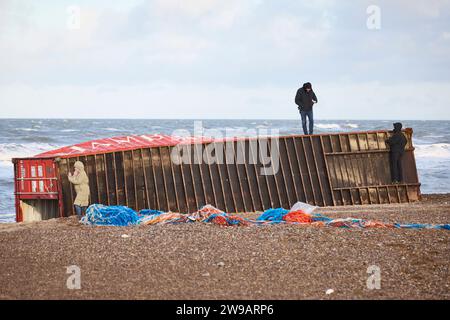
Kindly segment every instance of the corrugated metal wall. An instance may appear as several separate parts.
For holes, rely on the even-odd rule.
[[[67,178],[67,173],[77,159],[83,162],[90,180],[91,194],[91,203],[101,203],[107,205],[125,205],[137,210],[149,208],[167,211],[192,212],[205,204],[210,204],[228,212],[241,212],[260,211],[268,208],[283,207],[288,208],[298,201],[323,206],[409,202],[418,200],[420,196],[419,185],[411,140],[412,130],[405,130],[408,141],[407,151],[403,159],[405,183],[396,185],[390,185],[389,154],[384,141],[389,135],[388,131],[304,136],[287,136],[276,139],[271,138],[259,140],[249,139],[226,143],[198,144],[186,146],[182,153],[177,151],[171,161],[171,153],[175,147],[156,147],[60,159],[59,164],[65,214],[73,212],[72,204],[76,193]],[[279,151],[279,164],[277,173],[273,175],[263,175],[265,149],[275,158]],[[209,163],[218,157],[217,152],[210,152],[213,147],[229,155],[223,163]],[[181,159],[190,159],[189,163],[177,163]]]
[[[359,133],[335,134],[322,137],[323,152],[326,158],[326,165],[330,183],[333,190],[333,198],[336,205],[368,204],[395,203],[415,201],[420,197],[420,185],[418,179],[412,144],[412,130],[406,130],[404,133],[408,141],[403,159],[403,169],[404,183],[392,185],[391,182],[389,162],[389,152],[386,147],[385,140],[389,137],[389,133],[384,131]]]

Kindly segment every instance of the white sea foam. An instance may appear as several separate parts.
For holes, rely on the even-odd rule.
[[[34,128],[16,128],[16,130],[27,131],[38,131],[38,129]]]
[[[320,129],[327,130],[339,130],[354,129],[359,128],[359,125],[355,123],[340,123],[342,124],[334,123],[315,123],[314,126]]]
[[[56,145],[45,143],[27,143],[23,144],[17,143],[0,143],[0,165],[4,166],[6,165],[11,166],[11,158],[22,157],[27,157],[31,156],[60,147]]]
[[[415,156],[418,158],[438,158],[442,159],[442,158],[450,160],[450,144],[446,143],[437,143],[435,144],[421,144],[415,145]]]
[[[81,130],[73,129],[64,129],[60,131],[63,132],[76,132]]]
[[[0,214],[0,223],[10,223],[15,222],[15,219],[16,215],[14,214]]]
[[[103,130],[115,132],[126,132],[131,131],[126,129],[121,129],[109,127],[107,128],[103,128]]]
[[[424,135],[423,138],[436,138],[434,139],[440,138],[444,138],[444,136],[442,135]]]
[[[340,125],[338,124],[330,123],[332,124],[326,124],[318,123],[313,125],[316,127],[322,129],[329,130],[333,129],[334,130],[338,129],[342,129]]]

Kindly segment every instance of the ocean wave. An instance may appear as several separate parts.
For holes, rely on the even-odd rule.
[[[350,123],[345,123],[347,124],[343,124],[343,128],[344,127],[355,129],[360,127],[359,126],[358,124]]]
[[[420,145],[422,144],[415,145],[415,156],[419,158],[448,158],[450,161],[450,144],[446,143],[436,143],[434,144],[426,144]]]
[[[42,136],[30,135],[28,136],[23,136],[19,138],[17,138],[17,141],[20,141],[28,143],[28,142],[33,143],[50,143],[55,142],[57,141],[53,138],[49,136]]]
[[[61,146],[53,144],[45,143],[40,143],[35,142],[31,143],[27,143],[23,144],[17,143],[0,143],[0,161],[1,165],[11,164],[11,159],[18,157],[26,157],[33,156],[40,153],[61,147]]]
[[[319,129],[328,130],[338,130],[355,129],[359,128],[359,125],[355,123],[344,123],[340,124],[336,123],[317,123],[313,125]]]
[[[77,132],[81,130],[76,129],[63,129],[59,131],[64,132]]]
[[[322,124],[318,123],[320,124],[314,124],[314,126],[320,129],[330,130],[331,129],[342,129],[340,125],[338,124]]]
[[[109,127],[107,128],[103,128],[99,129],[102,130],[110,132],[114,132],[120,134],[125,134],[123,135],[133,132],[133,130],[122,128],[117,128]],[[96,131],[99,132],[101,131]]]
[[[15,130],[22,131],[39,131],[38,129],[34,128],[15,128]]]
[[[8,214],[2,214],[4,213],[0,214],[0,218],[6,218],[15,217],[15,214],[14,213]]]
[[[14,214],[0,214],[0,223],[11,223],[15,222],[16,215]]]
[[[426,135],[422,136],[422,138],[443,138],[446,136],[440,135]]]

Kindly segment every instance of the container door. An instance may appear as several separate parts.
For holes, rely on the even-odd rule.
[[[54,161],[51,159],[38,159],[36,160],[19,160],[18,163],[16,175],[17,189],[17,194],[26,198],[35,198],[58,199],[58,187],[56,173],[56,167]]]
[[[16,200],[16,221],[34,221],[52,218],[59,216],[59,205],[58,207],[59,192],[56,165],[53,159],[25,159],[17,161],[15,168]]]

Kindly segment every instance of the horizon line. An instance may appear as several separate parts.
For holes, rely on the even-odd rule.
[[[23,117],[0,117],[0,120],[195,120],[224,120],[231,121],[235,120],[256,121],[264,120],[285,121],[300,121],[300,118],[296,119],[288,118],[122,118],[118,117],[108,118],[78,118],[66,117],[68,118],[61,117],[49,118],[29,117],[31,118]],[[350,119],[328,118],[316,118],[315,121],[450,121],[450,119],[393,119],[395,118],[387,119]]]

